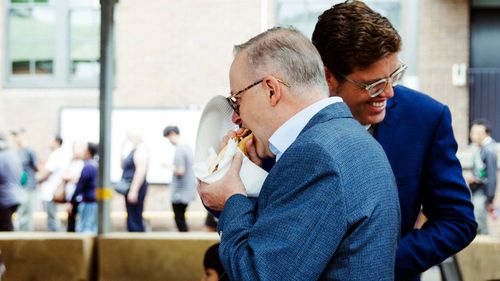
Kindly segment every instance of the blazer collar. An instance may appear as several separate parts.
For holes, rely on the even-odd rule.
[[[389,149],[393,139],[394,139],[394,132],[393,128],[397,125],[399,119],[399,115],[397,111],[398,94],[396,94],[396,89],[395,91],[394,97],[387,101],[386,112],[385,117],[383,121],[377,125],[374,136],[379,143],[383,146],[385,151],[390,151]]]
[[[304,128],[299,135],[315,125],[315,124],[322,123],[328,121],[332,119],[343,118],[352,118],[352,115],[347,105],[343,102],[337,102],[326,107],[320,111],[315,115],[311,119]]]

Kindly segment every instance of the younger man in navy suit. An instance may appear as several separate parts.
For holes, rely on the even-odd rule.
[[[476,235],[476,224],[470,199],[470,193],[463,179],[461,166],[456,156],[457,146],[451,126],[451,115],[448,107],[419,92],[397,85],[404,73],[406,65],[397,58],[401,47],[401,39],[397,32],[387,19],[374,11],[361,1],[347,1],[332,7],[321,15],[313,33],[312,41],[323,59],[330,95],[342,97],[349,107],[354,117],[371,132],[384,149],[391,164],[397,182],[401,209],[401,236],[396,258],[396,280],[418,280],[420,273],[459,251],[469,244]],[[415,223],[421,210],[428,220],[421,229],[415,229]]]

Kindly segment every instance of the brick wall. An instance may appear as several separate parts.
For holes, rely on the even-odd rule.
[[[186,107],[192,105],[203,105],[215,94],[227,94],[229,90],[228,72],[232,59],[232,46],[241,43],[260,32],[260,22],[261,2],[253,0],[213,0],[209,2],[200,0],[179,1],[171,0],[148,0],[145,6],[144,1],[132,0],[121,0],[117,5],[115,11],[116,75],[115,82],[114,105],[121,107],[161,108],[166,107]],[[45,89],[4,89],[4,79],[0,79],[0,132],[18,126],[24,126],[27,130],[27,138],[43,160],[48,154],[48,145],[54,135],[59,129],[59,111],[64,107],[94,107],[98,105],[99,94],[98,89],[49,88]],[[5,62],[5,44],[0,44],[0,62]],[[5,19],[0,21],[0,29],[4,30]],[[0,77],[4,77],[4,68],[0,66]],[[4,2],[0,1],[0,8],[4,8]],[[0,36],[0,43],[4,41],[4,36]]]
[[[465,0],[421,0],[420,5],[419,48],[418,74],[420,79],[420,88],[424,92],[449,106],[453,117],[453,126],[460,149],[465,149],[468,141],[469,97],[467,85],[459,87],[452,85],[451,68],[454,63],[464,63],[468,65],[469,59],[469,1]]]

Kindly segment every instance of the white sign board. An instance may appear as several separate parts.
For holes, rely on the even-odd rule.
[[[130,129],[136,132],[141,132],[150,153],[150,160],[147,178],[150,183],[170,183],[173,173],[165,167],[164,163],[173,163],[174,148],[163,135],[163,129],[169,125],[175,125],[179,127],[182,140],[190,144],[194,152],[194,150],[198,125],[202,110],[201,108],[187,109],[172,108],[162,109],[125,109],[115,108],[112,113],[111,136],[111,148],[110,157],[111,173],[110,178],[113,183],[120,179],[122,171],[120,165],[122,144],[126,138],[126,132]],[[99,111],[95,108],[63,108],[60,113],[60,133],[64,141],[63,147],[70,151],[74,141],[89,141],[99,143]]]

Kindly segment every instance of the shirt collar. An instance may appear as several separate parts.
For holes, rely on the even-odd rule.
[[[494,140],[489,136],[488,136],[482,141],[481,146],[484,146],[488,144]]]
[[[295,140],[303,129],[307,124],[313,116],[326,107],[334,103],[342,102],[342,98],[338,97],[331,97],[329,98],[322,99],[305,108],[293,116],[278,128],[269,139],[269,148],[272,153],[276,155],[276,163],[281,156]]]

